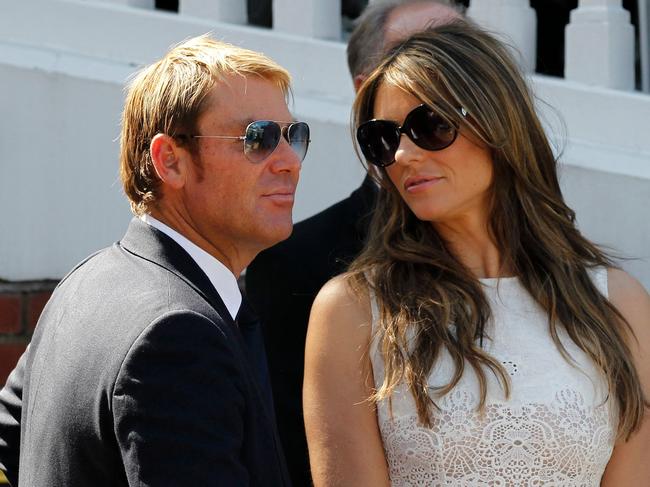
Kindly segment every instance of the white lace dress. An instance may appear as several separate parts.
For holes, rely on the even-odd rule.
[[[511,379],[511,397],[507,401],[494,375],[487,371],[488,386],[487,407],[482,417],[476,410],[479,382],[469,366],[457,387],[449,394],[436,400],[442,411],[433,413],[433,427],[427,428],[419,425],[414,401],[406,387],[399,388],[393,396],[393,417],[389,414],[388,401],[378,403],[378,420],[393,486],[524,487],[597,487],[613,448],[617,423],[612,401],[607,401],[607,386],[604,378],[591,361],[562,330],[560,337],[575,362],[571,365],[561,355],[551,338],[546,315],[515,278],[481,280],[492,309],[493,319],[486,331],[491,339],[484,341],[485,349],[503,364]],[[446,352],[429,376],[429,385],[438,386],[448,383],[454,367]],[[370,354],[375,383],[382,384],[384,367],[376,342],[372,342]],[[607,296],[607,269],[597,269],[592,276],[600,291]],[[376,325],[377,307],[373,301],[373,332]]]

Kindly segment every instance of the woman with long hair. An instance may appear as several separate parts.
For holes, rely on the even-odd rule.
[[[355,101],[353,121],[358,145],[380,187],[367,246],[347,272],[326,284],[313,304],[306,347],[304,409],[314,485],[575,486],[650,486],[650,424],[647,399],[650,395],[650,296],[639,282],[614,266],[610,258],[577,231],[574,212],[564,203],[557,177],[557,162],[535,110],[533,99],[506,46],[470,22],[459,21],[415,35],[394,49],[365,82]]]

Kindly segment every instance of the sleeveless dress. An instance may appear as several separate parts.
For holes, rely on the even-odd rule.
[[[392,398],[392,417],[387,399],[377,404],[378,422],[393,486],[516,487],[597,487],[613,450],[617,425],[616,409],[608,398],[606,378],[562,329],[558,329],[560,338],[574,362],[570,363],[561,355],[551,338],[546,314],[515,278],[481,279],[492,313],[492,318],[486,328],[485,349],[505,367],[511,382],[511,397],[507,399],[493,373],[486,371],[488,387],[486,407],[483,416],[477,410],[479,394],[477,377],[469,366],[458,384],[449,394],[434,399],[441,410],[432,412],[433,424],[430,428],[419,425],[414,401],[406,385],[399,386]],[[445,349],[427,380],[432,387],[447,384],[453,372],[453,363]],[[372,339],[370,353],[375,383],[378,387],[384,379],[384,366],[376,339]],[[590,273],[600,293],[607,297],[607,269],[599,268]],[[371,296],[374,338],[378,314],[376,300]]]

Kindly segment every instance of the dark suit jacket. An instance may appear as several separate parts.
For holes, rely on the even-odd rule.
[[[237,327],[208,278],[186,252],[167,236],[136,218],[121,241],[87,259],[62,280],[43,312],[28,350],[0,396],[0,459],[14,484],[19,450],[19,480],[22,486],[119,486],[123,485],[172,486],[275,486],[290,485],[274,424],[262,340],[253,320]]]
[[[366,237],[370,215],[376,198],[376,187],[370,179],[366,178],[361,186],[348,197],[314,216],[296,224],[290,238],[259,254],[246,271],[246,293],[262,322],[280,435],[292,480],[295,486],[307,486],[311,484],[302,410],[302,389],[304,365],[304,349],[309,313],[315,296],[326,281],[345,270],[347,266],[361,250]]]

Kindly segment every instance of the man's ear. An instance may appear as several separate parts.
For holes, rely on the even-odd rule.
[[[359,91],[359,89],[363,83],[367,78],[368,77],[364,74],[359,74],[355,76],[354,77],[353,81],[354,85],[355,93]]]
[[[159,133],[153,137],[150,146],[150,155],[155,169],[158,176],[164,185],[173,189],[179,189],[184,185],[186,174],[185,160],[187,157],[186,151],[182,150],[173,138],[167,135]]]

